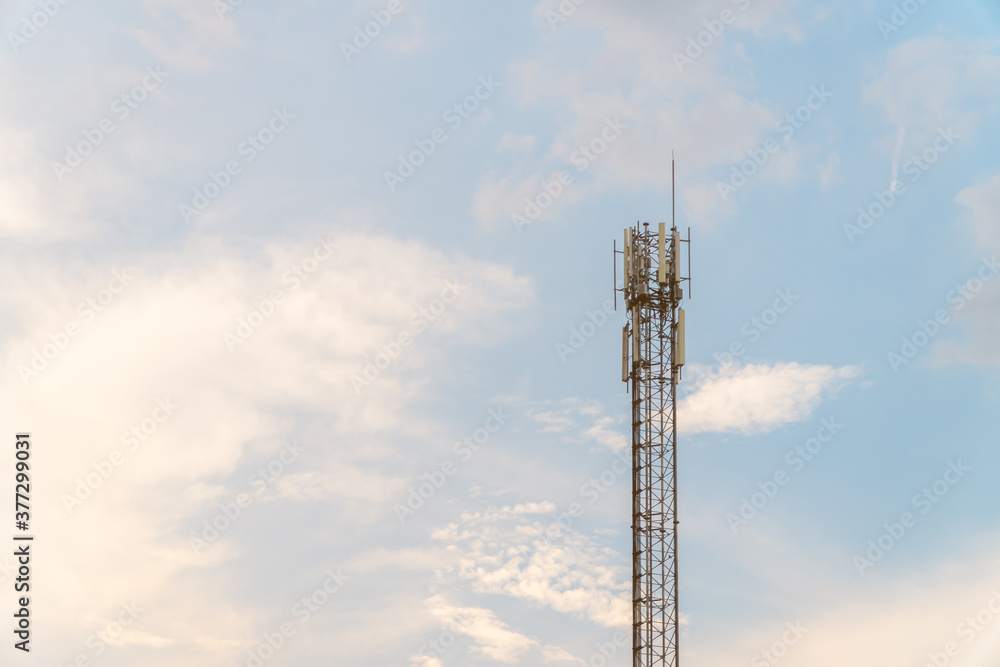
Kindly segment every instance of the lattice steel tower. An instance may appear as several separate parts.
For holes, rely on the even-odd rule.
[[[632,519],[633,541],[633,667],[677,667],[679,660],[679,613],[678,608],[676,446],[676,390],[685,357],[684,319],[682,284],[691,278],[681,276],[681,245],[687,242],[690,259],[690,235],[682,240],[674,222],[669,231],[664,222],[651,232],[648,222],[625,230],[623,255],[624,275],[622,291],[629,321],[623,329],[622,380],[631,383],[633,486]]]

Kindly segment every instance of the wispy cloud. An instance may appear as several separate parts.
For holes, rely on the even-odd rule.
[[[706,378],[697,385],[692,394],[683,399],[678,406],[678,421],[686,432],[695,433],[711,432],[766,433],[786,424],[807,420],[825,396],[835,392],[862,373],[858,367],[811,366],[792,362],[769,365],[760,364],[723,366],[715,379]]]

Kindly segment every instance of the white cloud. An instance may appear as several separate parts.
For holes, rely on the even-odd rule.
[[[348,498],[355,501],[370,503],[383,503],[397,496],[404,487],[405,480],[399,478],[389,479],[382,475],[373,474],[357,466],[342,465],[332,462],[333,471],[322,473],[313,470],[305,472],[284,475],[275,482],[276,497],[295,501],[310,500],[328,500],[336,498]]]
[[[678,421],[684,431],[689,433],[712,432],[766,433],[785,424],[807,420],[825,396],[840,389],[847,381],[860,375],[859,368],[805,365],[796,363],[781,363],[773,365],[760,364],[743,366],[733,365],[722,367],[714,378],[706,376],[697,383],[693,393],[681,400],[678,406]],[[698,373],[698,367],[691,367],[694,372]]]
[[[110,642],[111,645],[122,647],[131,645],[140,646],[146,646],[154,648],[161,648],[175,644],[173,639],[158,636],[138,630],[127,630],[121,637]]]
[[[497,618],[494,612],[488,609],[472,607],[458,607],[448,604],[442,596],[435,596],[427,601],[431,614],[438,618],[445,629],[469,636],[476,642],[475,651],[490,659],[509,664],[516,664],[525,652],[538,645],[538,641],[510,629],[508,625]]]
[[[532,135],[518,135],[512,132],[507,132],[501,139],[498,148],[498,152],[510,152],[516,154],[530,154],[536,143],[536,137]]]
[[[594,442],[612,451],[619,451],[629,447],[626,435],[629,427],[619,418],[605,414],[605,408],[599,401],[576,398],[567,398],[557,401],[527,403],[523,408],[525,415],[540,425],[544,433],[561,433],[565,439],[574,442]]]
[[[392,29],[387,31],[381,43],[384,43],[385,47],[397,53],[411,56],[427,50],[438,41],[431,33],[424,18],[416,12],[403,12],[391,25]],[[384,3],[380,3],[379,9],[384,8]],[[402,25],[396,25],[402,17]],[[364,19],[370,20],[368,16]]]
[[[952,40],[941,36],[930,36],[911,39],[890,50],[884,70],[864,87],[865,98],[881,107],[894,127],[907,127],[907,150],[924,149],[939,127],[952,126],[966,141],[980,124],[996,114],[1000,100],[1000,55],[997,51],[997,44],[960,38]],[[885,149],[892,150],[894,141],[887,138]]]
[[[1000,351],[996,342],[1000,333],[1000,276],[995,276],[984,282],[980,291],[972,295],[971,299],[951,307],[951,316],[958,327],[965,327],[954,334],[949,333],[948,338],[936,341],[933,347],[932,363],[1000,364]],[[995,271],[990,266],[996,264],[1000,248],[1000,174],[985,181],[965,188],[956,195],[955,201],[968,209],[966,218],[970,223],[973,234],[985,252],[979,266],[969,275],[967,280],[979,280]]]
[[[515,226],[512,217],[515,213],[526,221],[522,224],[535,224],[557,217],[561,210],[581,199],[585,189],[574,182],[561,179],[559,170],[548,174],[537,172],[523,178],[513,174],[502,178],[494,172],[485,173],[474,197],[473,210],[483,228],[490,229],[505,226]]]
[[[767,38],[780,35],[802,39],[806,25],[824,19],[821,10],[805,23],[791,15],[799,3],[795,0],[765,0],[727,5],[736,15],[736,22],[694,62],[678,73],[673,53],[685,51],[687,40],[705,29],[703,21],[717,20],[722,7],[708,0],[680,5],[660,5],[653,2],[588,4],[581,6],[542,43],[538,54],[513,66],[511,92],[523,106],[549,107],[561,122],[547,154],[539,155],[532,170],[539,174],[562,168],[571,168],[582,198],[611,187],[625,188],[668,187],[671,179],[669,155],[674,149],[681,164],[681,183],[702,170],[743,160],[745,151],[759,146],[768,132],[773,132],[776,119],[767,105],[749,98],[755,87],[751,70],[734,76],[727,72],[732,60],[748,70],[752,65],[734,51],[734,41],[748,30]],[[606,120],[620,118],[629,128],[580,174],[571,164],[572,153],[599,137]],[[487,203],[514,189],[511,182],[519,182],[516,200],[522,200],[526,185],[512,174],[493,175],[480,186],[478,213],[482,220]],[[708,221],[723,208],[715,194],[715,202],[704,196],[680,202],[697,221]],[[555,1],[545,0],[535,7],[535,19],[540,29],[550,30],[546,13],[557,9]],[[789,168],[797,176],[796,158],[778,168],[771,164],[764,177],[787,181]],[[683,186],[683,190],[698,187],[696,183]]]
[[[448,571],[471,583],[473,590],[484,593],[503,594],[537,605],[547,606],[559,612],[589,619],[596,624],[611,627],[621,627],[628,624],[630,616],[629,585],[623,562],[618,565],[619,555],[578,531],[535,517],[552,515],[556,507],[550,503],[514,512],[508,507],[476,513],[463,513],[459,523],[454,523],[434,532],[433,537],[460,549],[460,565]]]
[[[215,239],[194,239],[178,251],[135,256],[129,265],[130,284],[89,321],[77,306],[104,289],[119,263],[60,259],[40,253],[7,256],[0,273],[6,288],[0,295],[0,311],[6,323],[1,345],[0,420],[31,425],[39,444],[36,460],[46,471],[46,493],[36,497],[38,531],[50,537],[49,548],[36,557],[61,603],[38,609],[39,619],[56,634],[75,632],[84,615],[114,609],[124,598],[157,603],[128,642],[151,645],[168,636],[177,651],[198,647],[199,665],[230,663],[235,650],[261,621],[256,610],[238,610],[217,574],[257,540],[253,527],[271,511],[252,506],[208,551],[196,556],[187,540],[238,493],[251,490],[242,468],[266,465],[293,435],[306,447],[304,456],[268,487],[285,513],[297,501],[326,502],[335,521],[360,526],[385,517],[400,479],[385,462],[396,458],[400,432],[406,434],[407,450],[421,443],[436,447],[441,426],[429,415],[406,407],[414,391],[431,392],[426,368],[458,346],[486,344],[504,335],[506,314],[532,300],[531,284],[506,267],[442,254],[419,244],[386,237],[347,233],[336,239],[341,247],[297,288],[281,280],[291,266],[312,255],[316,242],[264,243],[247,253],[224,247]],[[395,338],[416,309],[430,303],[453,275],[467,288],[364,393],[356,395],[348,379],[380,345]],[[277,288],[285,298],[242,345],[229,352],[222,337]],[[71,515],[63,501],[117,449],[125,459]],[[158,399],[169,399],[178,407],[132,452],[121,434],[151,418]],[[25,385],[18,373],[42,349],[52,356]],[[53,345],[51,336],[75,322],[79,334]],[[73,553],[73,568],[62,559]],[[189,609],[194,598],[207,602]]]
[[[571,653],[560,647],[554,646],[547,646],[542,647],[544,658],[546,662],[571,662],[575,664],[579,664],[579,659]]]
[[[955,201],[969,209],[972,222],[972,228],[979,243],[986,248],[992,251],[1000,251],[1000,173],[984,182],[965,188],[956,195]]]
[[[232,12],[224,12],[221,17],[217,11],[218,6],[230,7],[229,3],[207,3],[200,0],[145,0],[144,5],[155,25],[155,29],[140,29],[136,31],[139,42],[171,69],[206,70],[212,67],[214,57],[217,53],[238,43],[236,24],[231,18]]]
[[[932,664],[929,653],[944,655],[945,646],[953,642],[953,657],[937,658],[953,667],[974,667],[995,662],[1000,656],[1000,615],[988,611],[989,603],[996,609],[1000,599],[1000,581],[994,576],[970,575],[992,571],[996,558],[992,556],[974,559],[975,565],[966,557],[963,562],[879,581],[846,581],[818,583],[814,580],[809,585],[824,589],[824,600],[797,601],[795,612],[789,610],[784,618],[772,616],[743,626],[724,643],[704,644],[691,659],[696,662],[724,667],[737,667],[781,639],[786,629],[785,622],[800,623],[807,631],[782,659],[782,664],[791,667],[834,667],[847,664],[858,667],[898,667]],[[968,621],[984,610],[983,625],[973,622],[982,631],[974,631]]]
[[[444,663],[440,659],[440,658],[428,656],[412,656],[409,661],[419,667],[444,667]]]
[[[817,523],[809,512],[793,525],[771,513],[756,517],[753,528],[734,537],[722,517],[724,510],[701,506],[682,525],[686,537],[728,563],[728,590],[740,590],[745,601],[767,598],[769,610],[761,615],[757,602],[736,603],[731,620],[721,624],[697,614],[692,619],[692,627],[704,629],[711,625],[728,638],[726,642],[689,642],[691,662],[729,667],[745,666],[762,650],[781,640],[787,622],[799,622],[809,630],[780,660],[790,667],[831,667],[848,664],[859,667],[903,667],[929,663],[927,652],[941,651],[947,642],[956,641],[962,654],[949,662],[949,666],[973,667],[994,662],[1000,655],[1000,613],[970,642],[958,634],[958,625],[984,608],[1000,585],[996,570],[1000,534],[995,530],[964,536],[955,533],[944,557],[921,558],[926,546],[907,542],[926,539],[943,529],[941,525],[918,525],[912,537],[909,532],[875,566],[860,576],[851,558],[865,553],[867,540],[883,529],[884,516],[851,521],[846,541],[833,534],[823,522]],[[869,535],[861,526],[868,525],[875,531]],[[938,515],[936,522],[948,520]]]
[[[958,326],[954,334],[949,331],[948,338],[939,340],[933,344],[931,364],[963,363],[975,365],[988,364],[1000,364],[1000,352],[997,342],[1000,331],[1000,284],[995,279],[985,284],[979,293],[975,294],[973,300],[965,302],[961,310],[953,309],[951,315],[953,324],[949,324],[949,329]]]

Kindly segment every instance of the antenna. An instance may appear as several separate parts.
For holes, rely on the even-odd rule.
[[[676,216],[675,193],[676,189],[675,184],[675,166],[674,153],[672,150],[671,157],[671,174],[672,216],[672,228],[676,228]]]
[[[679,658],[679,623],[677,551],[677,449],[676,392],[686,354],[682,283],[691,279],[681,275],[681,243],[688,243],[688,268],[690,272],[690,229],[687,239],[682,239],[676,225],[675,164],[672,156],[672,221],[669,233],[663,221],[652,231],[646,222],[625,229],[623,296],[628,321],[622,331],[622,378],[631,392],[633,485],[632,504],[633,558],[633,634],[633,667],[677,667]]]

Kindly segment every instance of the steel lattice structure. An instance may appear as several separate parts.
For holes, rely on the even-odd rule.
[[[633,667],[677,667],[679,660],[679,629],[677,557],[676,390],[684,360],[684,320],[682,283],[690,279],[680,277],[681,244],[691,239],[681,239],[675,225],[668,231],[664,222],[651,232],[648,222],[625,230],[623,294],[629,321],[623,331],[622,380],[631,383],[633,486],[632,520],[633,540]]]

